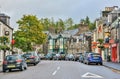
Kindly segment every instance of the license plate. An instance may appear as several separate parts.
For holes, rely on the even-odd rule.
[[[94,59],[99,59],[99,57],[94,57]]]
[[[30,62],[30,60],[26,60],[26,62]]]
[[[6,67],[10,68],[14,68],[16,66],[14,65],[9,65]]]

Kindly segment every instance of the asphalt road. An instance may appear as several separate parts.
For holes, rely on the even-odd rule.
[[[95,65],[88,65],[77,62],[71,61],[51,61],[45,60],[47,61],[41,61],[38,65],[34,66],[29,66],[27,70],[23,71],[22,72],[17,70],[10,72],[5,72],[7,73],[0,72],[0,79],[120,79],[120,73],[117,73],[108,68],[104,67],[105,66]]]

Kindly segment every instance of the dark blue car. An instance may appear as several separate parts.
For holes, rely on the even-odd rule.
[[[84,62],[83,60],[84,63],[89,65],[89,64],[93,63],[103,65],[102,58],[100,55],[101,54],[91,52],[91,53],[86,54],[84,57]]]

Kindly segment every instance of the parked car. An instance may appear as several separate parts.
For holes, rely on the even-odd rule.
[[[72,54],[68,54],[65,56],[65,60],[70,60],[74,61],[75,59],[74,55]]]
[[[102,57],[101,58],[100,54],[91,52],[87,54],[84,56],[84,62],[83,60],[84,63],[89,65],[89,64],[93,63],[102,65],[103,64]]]
[[[56,54],[53,56],[53,60],[60,60],[61,56],[60,58],[60,54],[56,53],[58,54]]]
[[[27,64],[34,64],[35,65],[39,63],[41,59],[40,58],[38,54],[36,53],[38,52],[30,52],[23,55],[23,56],[26,60]]]
[[[78,61],[80,56],[82,53],[76,53],[74,54],[75,60],[76,61]]]
[[[2,65],[3,72],[6,72],[7,70],[11,71],[13,69],[18,69],[22,71],[25,69],[27,69],[27,65],[24,58],[23,59],[22,55],[10,55],[6,56],[3,62],[3,67]]]
[[[52,58],[57,54],[53,53],[47,53],[47,56],[46,54],[45,59],[50,60],[54,59]]]
[[[40,59],[43,60],[45,59],[45,54],[41,53],[42,54],[39,54]]]
[[[57,54],[60,54],[60,60],[65,60],[66,53],[64,52],[60,52]]]
[[[83,54],[80,54],[79,58],[79,62],[83,63],[84,59],[84,58]]]

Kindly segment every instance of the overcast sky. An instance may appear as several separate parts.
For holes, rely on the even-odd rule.
[[[100,14],[102,10],[105,10],[103,9],[107,6],[110,7],[115,6],[119,6],[120,8],[120,0],[0,0],[0,12],[3,13],[4,13],[11,17],[10,23],[12,28],[17,28],[17,26],[16,21],[20,19],[24,14],[30,14],[35,15],[39,18],[49,18],[53,17],[56,21],[57,20],[60,18],[64,20],[70,18],[72,18],[74,21],[74,23],[79,23],[80,19],[84,18],[88,15],[93,22],[96,18],[100,17]]]

